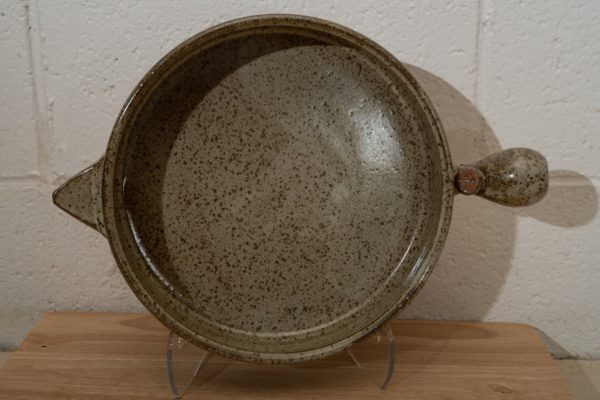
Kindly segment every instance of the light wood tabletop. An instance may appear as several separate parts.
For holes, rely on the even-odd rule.
[[[393,321],[392,326],[396,340],[396,368],[393,380],[386,390],[379,389],[343,354],[322,361],[290,366],[269,366],[241,363],[222,359],[192,385],[184,399],[315,399],[461,399],[572,399],[571,395],[559,369],[548,353],[540,336],[534,328],[519,324],[424,321]],[[148,314],[86,313],[52,313],[45,316],[0,370],[0,399],[172,399],[166,373],[166,328]],[[357,356],[368,365],[382,365],[376,362],[381,353],[366,345],[361,345]]]

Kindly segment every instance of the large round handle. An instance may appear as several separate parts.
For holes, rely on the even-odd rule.
[[[464,165],[457,168],[455,175],[454,183],[458,192],[469,195],[476,194],[492,201],[509,206],[523,206],[533,204],[543,198],[548,189],[548,167],[546,159],[536,151],[524,148],[513,148],[492,155],[473,165]]]

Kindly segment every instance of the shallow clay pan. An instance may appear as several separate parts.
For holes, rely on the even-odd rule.
[[[120,112],[103,159],[59,187],[53,198],[57,205],[106,236],[123,275],[142,303],[171,330],[198,346],[238,359],[263,362],[294,362],[322,357],[346,348],[387,320],[417,293],[438,258],[448,230],[455,191],[479,195],[507,205],[525,205],[539,200],[547,190],[547,163],[539,153],[524,149],[510,149],[473,165],[454,168],[440,122],[425,93],[399,61],[369,39],[336,24],[305,17],[277,15],[246,18],[226,23],[192,37],[169,53],[144,76]]]

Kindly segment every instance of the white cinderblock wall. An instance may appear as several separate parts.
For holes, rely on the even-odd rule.
[[[43,312],[51,310],[143,310],[117,271],[104,238],[51,205],[51,190],[102,155],[114,120],[129,91],[157,59],[185,38],[214,24],[245,15],[275,12],[305,14],[332,20],[356,29],[380,43],[412,67],[440,109],[456,163],[472,161],[501,148],[529,145],[547,156],[551,169],[551,189],[545,201],[527,209],[507,209],[476,198],[457,198],[450,237],[435,273],[404,317],[524,322],[538,327],[545,335],[553,351],[559,356],[600,357],[600,221],[597,192],[600,182],[600,2],[585,1],[539,0],[524,1],[458,0],[416,2],[351,0],[323,1],[112,1],[2,0],[0,10],[0,348],[14,349]]]

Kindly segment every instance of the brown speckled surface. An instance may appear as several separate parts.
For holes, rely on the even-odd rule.
[[[512,148],[491,155],[473,165],[460,166],[457,170],[454,179],[455,186],[459,193],[470,195],[476,194],[489,200],[508,206],[524,206],[533,204],[541,200],[547,192],[549,181],[548,165],[544,156],[533,150],[525,148]]]
[[[430,247],[429,235],[416,237],[419,231],[434,232],[441,201],[439,183],[441,172],[433,160],[438,155],[430,150],[431,135],[424,134],[418,113],[408,101],[387,88],[392,84],[384,74],[355,50],[282,35],[252,36],[215,47],[188,63],[181,75],[172,78],[138,117],[134,134],[136,139],[127,162],[125,201],[131,224],[157,273],[174,288],[193,311],[214,322],[249,334],[288,335],[341,323],[364,313],[370,319],[371,299],[388,279],[409,275],[420,251],[404,256],[412,248]]]
[[[367,40],[341,28],[321,22],[291,17],[250,19],[218,28],[185,43],[144,80],[115,128],[106,158],[105,177],[112,176],[105,188],[105,214],[115,218],[107,224],[108,235],[125,276],[144,303],[167,325],[193,342],[247,360],[282,362],[319,357],[343,349],[385,320],[415,291],[439,250],[448,223],[452,197],[451,170],[442,134],[425,99],[401,64]],[[160,90],[153,90],[165,74],[170,77]],[[190,58],[187,49],[204,49]]]
[[[548,188],[548,167],[546,159],[538,152],[523,148],[513,148],[494,154],[475,164],[482,172],[484,176],[484,183],[479,195],[487,199],[504,205],[515,206],[523,206],[533,204],[544,197]]]
[[[59,207],[74,217],[105,235],[104,219],[102,213],[101,184],[103,168],[103,159],[101,159],[94,164],[68,180],[53,193],[53,202]]]
[[[257,16],[223,24],[189,39],[166,56],[139,83],[117,120],[102,164],[101,201],[94,199],[95,211],[77,207],[69,212],[105,233],[121,271],[137,296],[160,321],[192,343],[233,358],[263,362],[293,362],[322,357],[350,346],[405,306],[420,289],[439,255],[449,226],[454,192],[453,171],[442,128],[424,93],[406,69],[385,50],[353,31],[325,21],[297,16]],[[98,199],[100,178],[86,179],[86,196]],[[69,211],[66,200],[75,199],[67,190],[58,204]]]

